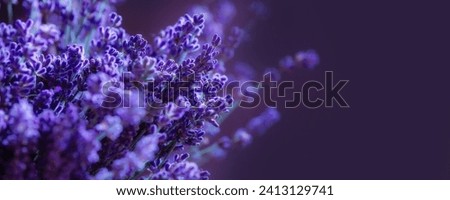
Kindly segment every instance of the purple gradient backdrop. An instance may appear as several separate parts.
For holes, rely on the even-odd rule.
[[[446,6],[436,2],[413,3],[409,1],[398,2],[324,1],[303,0],[299,1],[267,1],[271,12],[270,17],[256,25],[251,33],[251,41],[243,44],[237,53],[239,58],[261,68],[275,65],[281,57],[301,49],[316,49],[321,57],[321,65],[315,71],[301,71],[283,78],[296,81],[297,87],[307,80],[323,80],[325,70],[335,71],[335,79],[349,79],[350,83],[342,93],[350,105],[349,109],[327,109],[323,108],[312,110],[301,107],[297,109],[282,109],[282,120],[265,135],[257,138],[253,144],[246,148],[233,150],[226,159],[212,162],[205,166],[211,170],[213,179],[449,179],[450,138],[449,121],[449,91],[445,86],[448,82],[448,59],[443,59],[449,56],[449,13]],[[129,1],[120,7],[119,11],[124,17],[124,24],[132,33],[153,33],[173,22],[191,5],[199,1],[172,1]],[[243,6],[249,1],[239,1]]]

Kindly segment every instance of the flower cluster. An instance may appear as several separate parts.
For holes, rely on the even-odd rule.
[[[121,25],[122,17],[114,11],[114,1],[78,1],[50,0],[46,1],[26,0],[19,5],[29,12],[26,20],[17,20],[12,23],[0,22],[0,179],[208,179],[209,173],[201,168],[190,155],[199,155],[194,152],[204,145],[226,149],[233,143],[247,145],[251,140],[250,132],[261,133],[279,119],[279,113],[273,108],[250,121],[246,129],[239,129],[233,137],[223,136],[213,143],[211,138],[216,138],[214,129],[220,126],[219,117],[233,109],[233,98],[229,95],[219,95],[228,78],[223,71],[225,60],[230,59],[239,42],[240,29],[234,28],[232,32],[236,35],[223,41],[219,35],[202,35],[208,22],[203,14],[182,16],[175,24],[164,29],[150,42],[141,35],[129,35]],[[305,60],[312,56],[307,53],[295,57],[306,66],[316,65]],[[151,90],[143,91],[140,83],[151,83]],[[14,1],[6,1],[8,5],[19,4]],[[233,8],[229,4],[230,16]]]

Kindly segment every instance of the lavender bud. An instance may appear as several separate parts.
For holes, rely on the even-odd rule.
[[[234,141],[236,141],[240,146],[244,147],[249,145],[252,141],[252,137],[248,132],[243,129],[239,129],[235,132],[234,137]]]

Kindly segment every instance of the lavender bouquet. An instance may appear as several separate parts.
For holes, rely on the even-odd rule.
[[[122,26],[122,17],[115,12],[115,1],[96,1],[34,0],[14,1],[2,0],[0,4],[1,8],[7,10],[7,22],[0,22],[0,179],[208,179],[210,174],[200,166],[210,158],[223,156],[234,144],[244,146],[251,142],[253,135],[264,132],[281,117],[276,108],[268,108],[251,119],[246,126],[239,128],[231,135],[220,132],[219,126],[225,118],[234,117],[232,113],[238,106],[238,101],[245,99],[245,95],[226,90],[226,86],[229,80],[241,81],[251,78],[254,73],[248,66],[236,65],[233,70],[229,67],[235,51],[247,32],[242,29],[230,26],[229,17],[217,17],[205,6],[196,6],[191,10],[199,14],[185,14],[174,24],[164,29],[150,41],[140,35],[129,34]],[[296,66],[311,68],[317,64],[318,58],[314,51],[298,52],[295,57],[288,56],[280,62],[280,67],[289,70]],[[233,4],[228,1],[219,1],[226,15],[235,15]],[[14,15],[13,6],[25,10],[25,15],[20,18]]]

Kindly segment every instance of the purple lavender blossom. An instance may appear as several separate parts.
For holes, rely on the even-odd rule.
[[[202,163],[195,158],[200,156],[205,163],[207,152],[221,157],[236,143],[245,146],[251,142],[254,134],[262,134],[281,118],[276,109],[268,109],[251,120],[246,127],[239,129],[232,137],[220,133],[221,117],[234,109],[235,101],[231,95],[222,93],[229,78],[240,80],[252,78],[254,71],[248,66],[237,61],[235,67],[244,66],[235,75],[226,71],[236,49],[243,40],[245,33],[244,29],[233,26],[233,17],[238,14],[235,4],[230,1],[219,1],[215,8],[199,7],[193,10],[203,10],[205,14],[185,14],[173,25],[167,27],[150,40],[141,34],[129,34],[122,26],[122,17],[115,10],[115,1],[75,1],[53,0],[46,1],[27,0],[23,1],[8,1],[8,7],[20,5],[26,10],[26,20],[15,19],[12,9],[8,9],[9,22],[0,22],[0,179],[209,179],[210,173],[200,168]],[[297,54],[282,62],[282,66],[298,65],[305,68],[312,68],[318,64],[318,56],[311,50]],[[266,13],[260,4],[254,4],[257,14]],[[144,92],[140,83],[152,84],[152,89]],[[223,12],[217,17],[213,12]]]
[[[290,70],[291,70],[295,67],[310,69],[312,69],[316,67],[319,63],[319,57],[317,53],[313,50],[309,50],[307,51],[300,51],[296,53],[294,57],[292,56],[287,56],[280,60],[279,65],[281,69]]]
[[[266,110],[259,115],[249,121],[246,127],[248,131],[257,134],[262,134],[266,132],[268,128],[270,128],[274,124],[280,120],[280,115],[279,110],[278,112],[276,108],[267,108]]]
[[[296,54],[295,57],[296,62],[300,63],[302,67],[309,69],[311,69],[318,65],[319,63],[319,58],[317,54],[314,50],[310,50],[306,51],[301,51]]]
[[[157,143],[158,145],[159,136],[154,134],[153,135],[149,135],[142,138],[136,145],[134,151],[126,153],[125,156],[119,159],[115,160],[112,164],[111,170],[113,175],[113,179],[124,179],[130,176],[134,171],[141,170],[145,167],[146,163],[150,160],[153,160],[158,149]]]
[[[252,141],[252,135],[250,134],[245,130],[241,128],[236,131],[234,135],[234,140],[242,146],[244,147],[249,145]]]
[[[193,162],[186,161],[188,157],[188,154],[181,155],[176,154],[173,162],[166,163],[163,168],[153,175],[150,179],[159,180],[157,179],[176,180],[202,180],[209,179],[210,174],[206,171],[200,170],[197,164]]]

